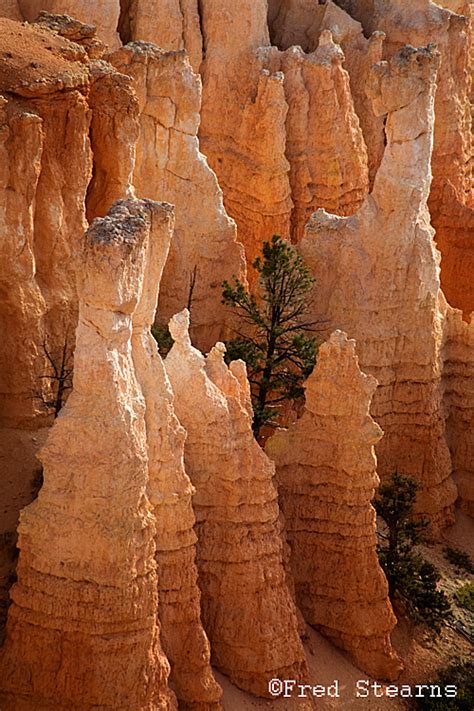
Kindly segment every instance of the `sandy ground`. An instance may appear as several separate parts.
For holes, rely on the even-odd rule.
[[[339,698],[318,698],[313,705],[307,699],[283,698],[272,700],[257,699],[233,686],[226,677],[216,672],[216,676],[224,691],[223,704],[224,711],[253,711],[257,709],[274,709],[278,711],[305,711],[309,709],[327,709],[377,711],[395,711],[408,708],[407,702],[400,698],[357,698],[356,681],[367,679],[367,675],[355,667],[344,653],[336,648],[317,632],[310,629],[305,647],[310,673],[310,684],[328,686],[337,679],[339,683]],[[400,686],[406,684],[413,686],[435,680],[437,669],[448,665],[451,661],[466,658],[473,654],[473,647],[467,639],[447,626],[439,637],[433,639],[421,629],[415,629],[405,621],[401,620],[394,631],[393,643],[399,655],[404,659],[405,669],[396,684]],[[439,544],[424,547],[422,552],[439,570],[442,576],[441,586],[449,593],[472,576],[457,573],[444,557],[442,549],[448,545],[466,550],[474,560],[474,520],[458,511],[456,524],[446,531],[443,540]]]

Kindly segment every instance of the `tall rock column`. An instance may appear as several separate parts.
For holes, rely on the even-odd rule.
[[[170,205],[146,202],[151,219],[150,246],[147,255],[142,295],[133,317],[132,353],[137,378],[146,402],[145,418],[148,447],[148,494],[156,520],[156,557],[158,572],[159,612],[162,645],[171,665],[170,682],[176,692],[181,709],[196,711],[217,711],[220,707],[219,700],[222,692],[214,679],[210,666],[210,647],[200,620],[200,594],[197,582],[196,553],[196,535],[193,529],[195,521],[192,505],[193,487],[184,469],[184,445],[186,434],[175,415],[173,393],[154,339],[150,331],[155,313],[161,277],[169,249],[174,221],[173,211]]]
[[[360,371],[356,354],[356,343],[337,330],[319,350],[317,366],[306,383],[306,401],[304,415],[287,430],[278,431],[267,443],[267,453],[276,461],[280,503],[286,520],[286,531],[291,550],[291,567],[295,583],[297,602],[307,622],[316,627],[337,645],[349,652],[358,666],[376,678],[395,679],[403,666],[391,647],[390,634],[396,623],[388,596],[388,585],[379,563],[376,548],[376,514],[370,502],[378,485],[374,447],[384,433],[369,415],[370,402],[377,386],[376,380]]]
[[[217,176],[224,195],[225,206],[229,214],[237,223],[239,240],[244,244],[249,266],[260,252],[261,244],[275,233],[289,238],[291,210],[293,206],[288,174],[289,164],[285,156],[287,104],[285,97],[282,72],[269,72],[264,57],[256,56],[259,47],[269,47],[266,0],[241,0],[237,9],[233,0],[200,0],[205,56],[202,67],[203,87],[202,120],[199,133],[202,149]],[[253,280],[254,275],[250,271],[248,279]]]
[[[176,205],[176,223],[168,261],[163,272],[157,319],[163,325],[173,314],[190,304],[193,337],[201,348],[207,349],[219,338],[223,338],[231,322],[229,310],[222,305],[222,282],[234,274],[245,280],[245,263],[242,245],[236,241],[235,223],[229,218],[224,208],[222,194],[215,175],[200,150],[197,135],[200,120],[201,94],[201,80],[192,70],[184,51],[163,51],[148,43],[132,42],[109,58],[120,71],[133,77],[140,104],[140,135],[138,143],[134,181],[138,194],[166,200]]]
[[[429,516],[434,536],[452,521],[456,488],[451,477],[451,460],[447,445],[440,389],[442,329],[442,316],[440,308],[439,255],[435,249],[427,205],[431,178],[430,163],[433,140],[435,80],[440,57],[435,50],[404,47],[389,61],[375,65],[370,89],[376,114],[387,114],[387,146],[372,192],[357,214],[349,218],[339,218],[319,209],[309,222],[299,251],[313,270],[317,285],[312,312],[313,320],[328,322],[328,329],[340,328],[356,339],[361,368],[377,378],[379,386],[374,396],[372,414],[386,433],[377,450],[380,475],[389,477],[395,470],[420,480],[419,510]]]
[[[157,620],[158,594],[155,554],[155,524],[146,492],[148,477],[144,403],[135,377],[131,345],[132,317],[141,295],[150,231],[150,213],[144,203],[131,201],[116,203],[106,218],[96,220],[87,232],[79,284],[80,311],[75,360],[74,389],[39,456],[44,466],[44,485],[37,500],[22,512],[19,531],[18,581],[13,588],[7,626],[7,637],[0,656],[1,707],[7,710],[20,708],[93,709],[176,709],[174,697],[167,689],[169,665],[161,650]]]
[[[185,446],[186,469],[196,489],[194,504],[198,541],[197,558],[202,599],[203,622],[210,639],[213,663],[238,686],[258,695],[268,696],[268,682],[272,677],[303,679],[306,673],[306,663],[298,633],[296,611],[287,586],[283,564],[283,552],[276,490],[273,481],[274,467],[254,439],[251,429],[247,388],[243,386],[243,373],[235,377],[223,361],[223,344],[216,346],[206,358],[192,346],[188,334],[189,316],[186,310],[171,319],[170,330],[175,344],[165,360],[165,365],[175,396],[176,412],[188,434]]]

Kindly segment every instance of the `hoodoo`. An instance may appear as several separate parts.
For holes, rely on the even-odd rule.
[[[106,218],[97,218],[86,234],[81,269],[78,280],[79,310],[73,391],[39,456],[44,468],[44,484],[37,500],[22,511],[19,529],[18,581],[11,592],[12,602],[8,615],[6,640],[0,654],[1,708],[110,709],[127,708],[136,710],[176,708],[174,697],[166,685],[170,666],[159,645],[158,592],[155,553],[155,523],[147,493],[148,465],[144,402],[135,375],[131,344],[133,314],[141,297],[152,221],[162,218],[169,208],[143,201],[124,201],[116,203]]]
[[[287,535],[291,550],[291,569],[295,582],[297,602],[307,622],[315,626],[342,648],[348,651],[361,669],[378,678],[395,679],[401,671],[401,664],[391,646],[390,634],[396,623],[388,596],[388,586],[376,554],[376,515],[371,503],[378,482],[374,446],[384,434],[369,414],[370,403],[377,386],[376,380],[360,371],[356,354],[356,343],[341,332],[335,332],[320,349],[317,366],[307,381],[305,411],[299,420],[286,431],[277,432],[267,443],[266,452],[276,461],[280,503],[285,517]]]
[[[188,432],[185,447],[185,466],[196,489],[194,501],[198,542],[197,554],[203,623],[210,640],[213,663],[239,686],[259,695],[268,695],[268,682],[272,677],[305,679],[306,663],[298,631],[296,611],[287,586],[283,564],[283,551],[273,465],[253,437],[249,413],[248,391],[224,364],[222,347],[218,344],[206,358],[192,346],[188,335],[189,315],[186,309],[171,320],[170,330],[175,343],[164,363],[175,395],[176,414]]]

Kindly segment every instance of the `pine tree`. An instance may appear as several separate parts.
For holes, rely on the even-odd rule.
[[[263,425],[276,426],[278,419],[279,408],[285,401],[298,399],[304,395],[303,383],[313,370],[316,359],[317,342],[315,337],[306,334],[314,329],[314,324],[303,319],[308,306],[308,298],[314,284],[314,280],[309,270],[293,246],[275,234],[271,241],[263,244],[261,257],[257,257],[252,265],[258,275],[259,298],[248,292],[241,281],[234,278],[234,285],[223,282],[223,303],[233,306],[240,316],[244,332],[239,333],[239,338],[226,343],[228,361],[240,358],[246,362],[251,386],[254,414],[253,431],[257,438]]]

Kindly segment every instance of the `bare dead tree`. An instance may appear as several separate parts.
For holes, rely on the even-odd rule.
[[[38,376],[38,379],[47,381],[49,394],[45,395],[43,388],[35,395],[35,398],[40,400],[48,413],[52,413],[55,419],[57,417],[65,402],[67,392],[72,389],[72,384],[73,366],[71,365],[72,355],[67,332],[60,352],[53,354],[50,350],[46,340],[42,341],[42,349],[44,353],[51,372]]]

